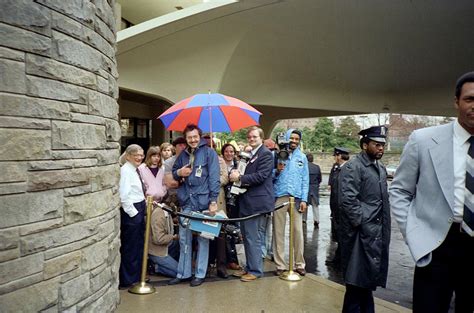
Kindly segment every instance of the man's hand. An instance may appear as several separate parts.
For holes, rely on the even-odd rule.
[[[302,201],[303,202],[300,202],[299,210],[298,210],[300,213],[304,213],[306,211],[307,207],[307,203]]]
[[[231,182],[235,182],[239,181],[240,175],[241,174],[237,171],[239,170],[233,169],[229,175],[229,179]]]
[[[217,203],[214,201],[210,203],[208,207],[209,215],[214,216],[216,213],[218,208],[217,207]]]
[[[178,176],[182,177],[186,177],[190,176],[192,172],[192,168],[188,165],[185,165],[177,171]]]

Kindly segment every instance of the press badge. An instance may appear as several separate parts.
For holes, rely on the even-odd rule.
[[[201,164],[196,171],[195,176],[199,178],[202,176],[202,171]]]

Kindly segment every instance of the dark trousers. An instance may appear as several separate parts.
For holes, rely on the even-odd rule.
[[[374,305],[374,301],[371,289],[362,288],[352,285],[346,284],[346,291],[344,296],[344,300],[342,312],[345,313],[375,313]]]
[[[140,280],[141,269],[143,256],[145,223],[144,218],[145,217],[146,201],[133,204],[138,211],[138,213],[133,217],[131,217],[121,209],[121,248],[120,246],[121,260],[119,274],[119,278],[120,286],[125,287],[137,282]]]
[[[471,237],[464,233],[460,232],[460,224],[454,223],[451,227],[447,236],[443,243],[436,249],[432,253],[432,261],[425,267],[415,267],[413,294],[413,313],[443,313],[448,312],[452,296],[454,291],[455,297],[455,313],[474,313],[474,237]]]

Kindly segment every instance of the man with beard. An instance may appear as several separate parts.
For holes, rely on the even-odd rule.
[[[375,126],[358,132],[362,137],[360,141],[361,152],[345,164],[341,169],[339,180],[338,192],[340,208],[340,234],[344,234],[339,239],[341,247],[341,263],[346,289],[342,312],[374,312],[374,302],[372,292],[379,286],[385,287],[387,278],[390,235],[390,208],[388,194],[386,169],[380,161],[383,155],[386,141],[387,128],[383,126]]]
[[[294,267],[296,272],[303,276],[306,274],[305,267],[303,229],[302,221],[303,215],[307,208],[307,204],[309,187],[309,178],[308,161],[305,154],[299,148],[302,137],[302,133],[296,129],[289,129],[286,134],[286,139],[289,143],[288,147],[289,155],[287,160],[278,160],[276,169],[274,172],[276,178],[274,182],[276,201],[275,205],[277,206],[289,201],[289,197],[294,197],[295,199],[293,226],[294,232],[293,240],[294,248]],[[273,249],[276,268],[275,275],[279,276],[286,270],[287,266],[285,259],[285,230],[287,218],[287,213],[290,214],[290,207],[288,203],[286,206],[281,209],[274,212],[273,219]]]
[[[208,211],[212,216],[217,210],[217,199],[220,189],[220,182],[219,178],[220,168],[217,153],[207,145],[207,141],[202,138],[202,130],[193,124],[188,124],[183,131],[187,144],[187,148],[180,154],[173,166],[172,170],[172,174],[175,181],[179,182],[179,187],[177,193],[178,201],[183,213],[199,212]],[[197,249],[194,276],[192,280],[192,239],[193,235],[191,229],[181,224],[179,228],[180,255],[176,278],[168,282],[169,285],[173,285],[178,284],[184,281],[191,281],[189,286],[194,287],[201,285],[205,280],[208,265],[209,245],[209,239],[199,236],[197,238]]]

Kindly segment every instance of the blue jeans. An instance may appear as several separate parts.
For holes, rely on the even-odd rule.
[[[178,262],[170,256],[169,255],[165,256],[157,256],[149,254],[149,258],[155,265],[155,271],[158,273],[168,277],[176,277],[177,274]]]
[[[182,279],[188,278],[192,276],[192,237],[193,239],[192,232],[189,228],[181,226],[181,223],[179,229],[180,254],[178,266],[178,271],[176,277]],[[205,278],[207,270],[208,265],[209,247],[209,239],[199,236],[197,237],[198,249],[196,259],[195,278]],[[192,209],[188,207],[183,209],[182,213],[190,213]]]
[[[243,237],[245,253],[246,255],[246,271],[258,277],[262,277],[263,275],[262,244],[262,239],[259,230],[263,228],[264,223],[266,223],[266,216],[259,216],[248,220],[241,222],[241,229]]]

